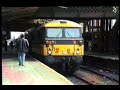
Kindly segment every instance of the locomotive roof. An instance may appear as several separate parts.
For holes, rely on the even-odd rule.
[[[43,27],[83,27],[81,25],[75,22],[67,20],[55,20],[44,24]]]

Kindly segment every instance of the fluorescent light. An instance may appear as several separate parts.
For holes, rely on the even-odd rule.
[[[57,6],[61,8],[66,8],[67,10],[68,7],[61,6]]]

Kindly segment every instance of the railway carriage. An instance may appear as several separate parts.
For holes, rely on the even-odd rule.
[[[34,30],[33,30],[29,33],[28,34],[28,39],[30,43],[30,51],[35,53],[44,58],[45,59],[43,59],[46,64],[50,64],[57,63],[61,64],[63,70],[68,71],[66,70],[73,72],[77,66],[77,65],[82,63],[83,59],[82,58],[84,54],[84,41],[82,37],[81,27],[82,27],[81,25],[72,21],[66,20],[55,20],[44,24],[40,26]]]

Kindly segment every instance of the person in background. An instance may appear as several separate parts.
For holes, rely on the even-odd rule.
[[[88,50],[91,51],[92,49],[92,41],[90,41],[92,40],[88,41]]]
[[[11,41],[10,44],[11,50],[13,50],[13,41]]]
[[[5,51],[7,51],[7,41],[6,39],[4,43]]]
[[[28,53],[29,44],[28,40],[24,38],[26,37],[22,34],[21,34],[19,39],[16,41],[16,46],[18,55],[19,63],[19,67],[20,65],[24,66],[25,58],[27,51]]]

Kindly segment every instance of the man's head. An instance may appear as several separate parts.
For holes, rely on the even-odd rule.
[[[24,38],[24,35],[22,34],[21,33],[20,38]]]

